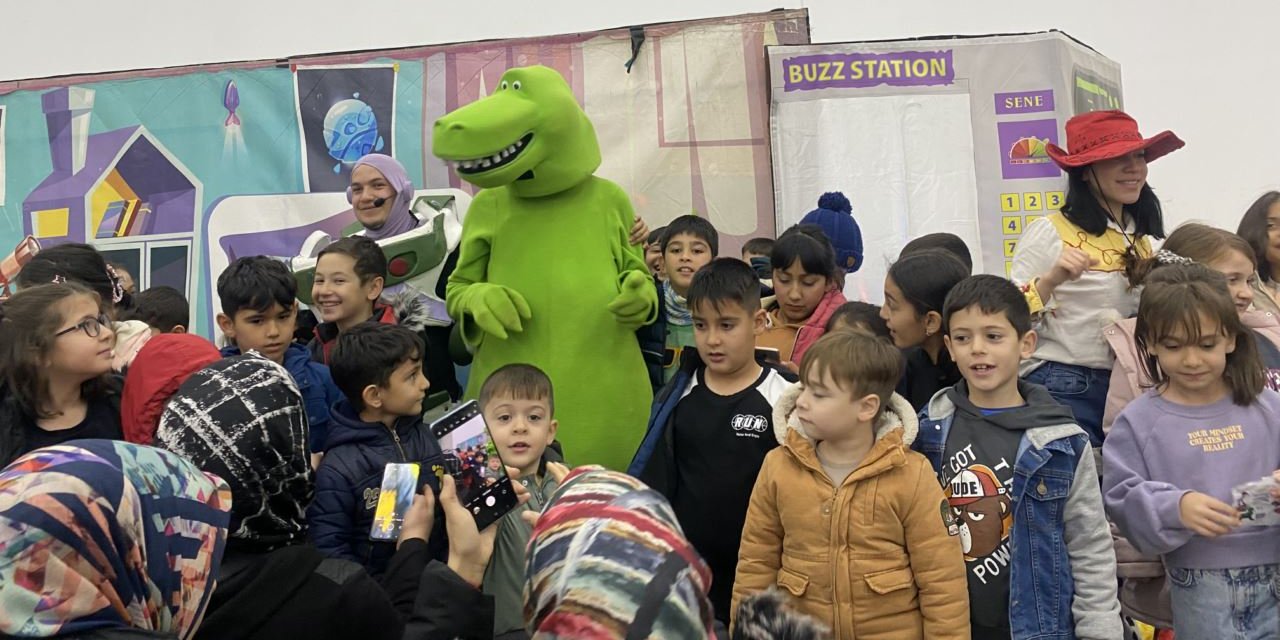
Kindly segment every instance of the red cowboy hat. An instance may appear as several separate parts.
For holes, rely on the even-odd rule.
[[[1074,116],[1066,122],[1066,134],[1069,152],[1051,143],[1047,145],[1046,150],[1051,159],[1064,170],[1086,166],[1099,161],[1123,156],[1140,149],[1146,149],[1146,161],[1150,162],[1185,145],[1173,132],[1166,130],[1150,138],[1143,138],[1133,118],[1118,109],[1090,112]]]

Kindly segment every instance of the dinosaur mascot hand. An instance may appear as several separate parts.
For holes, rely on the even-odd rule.
[[[620,324],[631,329],[637,329],[652,320],[657,307],[657,293],[651,277],[644,272],[634,270],[625,272],[621,282],[621,291],[608,305],[608,310],[613,313]]]
[[[490,283],[477,283],[468,287],[462,309],[481,330],[500,339],[506,339],[509,332],[519,332],[523,330],[522,320],[529,320],[531,316],[530,308],[523,296],[514,290],[504,286]]]

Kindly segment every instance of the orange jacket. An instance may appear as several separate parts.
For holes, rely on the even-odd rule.
[[[744,598],[775,585],[794,596],[797,608],[831,627],[833,638],[866,640],[965,639],[970,638],[967,581],[959,539],[948,536],[941,512],[946,500],[928,460],[908,448],[919,424],[909,404],[897,394],[876,426],[877,440],[861,464],[836,488],[818,462],[814,444],[797,425],[790,425],[784,445],[768,453],[754,488],[743,532],[731,612]],[[775,423],[784,425],[799,392],[797,384],[775,406]]]

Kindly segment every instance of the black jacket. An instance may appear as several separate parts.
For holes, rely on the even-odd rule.
[[[962,380],[959,369],[950,356],[949,352],[945,347],[940,350],[937,363],[933,362],[923,347],[913,347],[904,350],[905,364],[904,374],[895,391],[907,400],[917,412],[922,411],[937,392],[957,384]]]
[[[654,283],[658,293],[658,306],[655,320],[637,330],[637,337],[650,381],[652,389],[655,395],[661,391],[664,386],[664,363],[667,356],[666,343],[666,332],[667,326],[665,301],[662,291],[662,281],[655,276]]]
[[[456,638],[492,638],[493,601],[440,563],[430,561],[426,543],[408,540],[394,555],[381,585],[359,566],[349,561],[325,558],[312,545],[295,545],[264,554],[237,552],[228,548],[221,567],[219,581],[196,639],[278,640],[297,637],[312,640],[359,638],[371,640]]]
[[[28,432],[39,429],[36,418],[23,410],[7,386],[0,386],[0,469],[36,447],[29,443]],[[87,415],[99,414],[107,417],[108,424],[94,425],[86,432],[87,425],[67,430],[63,441],[88,438],[107,439],[123,439],[120,417],[120,396],[123,384],[121,378],[113,374],[108,377],[101,398],[89,401],[91,405]]]
[[[395,550],[395,542],[374,542],[369,539],[386,463],[421,463],[420,477],[438,493],[440,484],[431,470],[432,464],[443,465],[443,457],[438,442],[427,430],[420,417],[405,417],[396,422],[394,434],[384,424],[362,422],[348,401],[343,400],[333,407],[326,453],[317,472],[315,497],[307,512],[311,540],[325,556],[353,561],[365,567],[374,576],[381,576]],[[432,550],[436,558],[443,558],[446,545],[442,533],[444,527],[436,527],[432,537]]]

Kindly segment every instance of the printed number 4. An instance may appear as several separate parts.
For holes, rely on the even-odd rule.
[[[1011,219],[1008,224],[1008,229],[1013,232],[1017,231],[1018,224],[1016,219]]]

